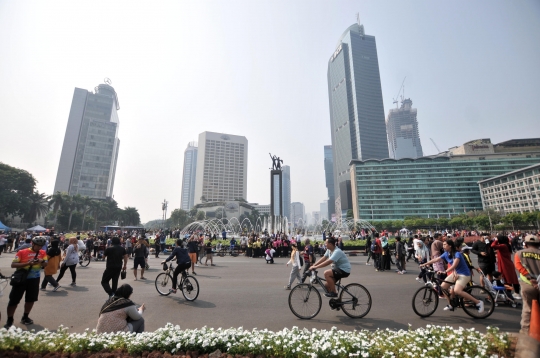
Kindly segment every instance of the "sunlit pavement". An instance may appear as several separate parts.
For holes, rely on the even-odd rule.
[[[447,302],[441,301],[437,310],[431,317],[422,319],[413,312],[411,304],[414,292],[421,286],[415,279],[418,272],[417,266],[411,262],[407,263],[408,274],[398,275],[393,271],[375,272],[372,266],[365,266],[366,256],[350,257],[353,272],[342,283],[359,282],[370,291],[373,302],[372,309],[363,319],[348,318],[343,312],[331,310],[324,295],[321,311],[313,320],[300,320],[291,313],[288,304],[289,291],[285,290],[291,268],[286,266],[287,258],[275,258],[275,264],[266,264],[263,258],[230,257],[214,257],[215,267],[200,265],[195,270],[200,286],[200,293],[196,302],[187,302],[180,293],[160,297],[155,288],[155,278],[162,271],[160,263],[166,255],[156,259],[152,255],[149,259],[150,270],[145,273],[147,280],[134,281],[132,270],[128,270],[127,279],[119,282],[132,284],[134,291],[132,298],[138,305],[144,302],[147,309],[145,313],[146,330],[154,330],[170,322],[185,328],[200,328],[204,326],[219,328],[237,327],[279,330],[295,326],[308,328],[329,329],[334,326],[343,330],[366,329],[403,329],[423,327],[429,324],[458,326],[485,331],[486,326],[496,326],[505,331],[512,332],[519,331],[521,307],[499,306],[489,318],[482,320],[474,320],[459,309],[454,312],[442,311]],[[60,325],[64,325],[74,332],[81,332],[88,328],[92,329],[96,327],[100,309],[107,297],[100,284],[105,262],[93,262],[87,267],[77,267],[77,287],[70,287],[71,277],[68,269],[60,283],[63,287],[54,293],[49,285],[46,292],[40,291],[39,299],[30,315],[36,324],[27,327],[19,323],[23,313],[23,301],[19,306],[15,315],[15,325],[24,329],[55,329]],[[14,253],[0,255],[0,270],[5,276],[13,271],[10,266]],[[2,318],[0,324],[5,324],[7,303],[10,290],[9,285],[0,299]],[[134,261],[130,260],[127,268],[132,267]],[[474,281],[479,282],[477,274]]]

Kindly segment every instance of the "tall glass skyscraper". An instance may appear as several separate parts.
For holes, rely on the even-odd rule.
[[[55,184],[54,192],[64,192],[70,195],[78,194],[97,199],[103,199],[112,197],[120,141],[118,137],[119,123],[117,112],[120,108],[117,95],[113,87],[107,84],[100,84],[95,89],[95,93],[79,88],[75,88],[70,111]]]
[[[196,142],[190,142],[187,147],[184,153],[183,175],[182,182],[181,205],[181,209],[188,211],[194,206],[195,188],[196,173],[197,163],[197,158],[198,150]]]
[[[389,157],[383,102],[375,37],[365,34],[363,25],[357,23],[352,25],[342,34],[335,51],[330,58],[328,64],[328,86],[334,173],[334,191],[336,199],[336,213],[339,218],[343,214],[340,203],[345,201],[340,196],[340,183],[351,178],[349,164],[351,160],[383,159]]]
[[[333,155],[332,146],[327,144],[324,148],[324,160],[325,178],[325,182],[328,194],[328,200],[326,214],[325,218],[330,222],[332,214],[335,214],[335,201],[334,174]]]
[[[283,191],[282,196],[282,200],[283,216],[288,218],[289,222],[291,219],[291,187],[290,170],[290,166],[284,165],[282,168],[282,189]]]
[[[389,112],[386,124],[387,128],[389,149],[390,149],[390,156],[395,159],[410,158],[418,158],[423,156],[422,146],[420,141],[417,118],[417,109],[413,108],[411,99],[404,99],[400,108],[392,109]]]

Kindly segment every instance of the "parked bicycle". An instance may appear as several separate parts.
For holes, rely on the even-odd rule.
[[[198,282],[196,278],[186,273],[188,272],[184,270],[178,277],[179,281],[177,286],[179,290],[181,290],[184,297],[187,301],[193,301],[198,298],[199,290],[199,286]],[[172,288],[174,268],[173,263],[170,263],[166,271],[160,274],[156,277],[155,284],[156,289],[160,295],[167,296],[171,293],[170,290]]]
[[[289,306],[293,314],[299,318],[304,319],[310,319],[315,317],[320,311],[322,304],[322,300],[321,295],[316,287],[317,284],[323,289],[324,293],[329,293],[324,284],[325,279],[317,275],[317,271],[313,270],[311,274],[310,283],[299,284],[292,289],[289,295]],[[369,291],[363,286],[357,283],[351,283],[345,286],[341,285],[340,279],[335,283],[338,295],[338,298],[333,298],[329,300],[330,307],[334,310],[342,310],[348,316],[352,318],[362,318],[371,310],[372,300]]]
[[[84,267],[87,267],[89,264],[92,258],[90,252],[90,250],[86,249],[84,250],[80,250],[79,253],[79,264]]]
[[[439,302],[439,288],[446,296],[451,297],[451,291],[443,288],[440,284],[446,281],[437,278],[433,278],[426,286],[419,288],[413,296],[412,303],[414,312],[421,317],[427,317],[433,314],[437,309]],[[493,313],[495,308],[493,295],[488,290],[476,285],[465,287],[464,291],[475,298],[484,302],[484,311],[480,313],[474,302],[465,299],[460,296],[455,295],[450,301],[453,308],[462,308],[466,314],[477,319],[484,319],[488,317]],[[434,273],[433,269],[428,269],[427,272]]]

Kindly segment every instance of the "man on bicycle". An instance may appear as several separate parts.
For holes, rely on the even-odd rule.
[[[315,270],[321,267],[325,267],[333,263],[333,268],[328,270],[324,271],[324,276],[326,281],[325,286],[328,292],[324,294],[327,297],[338,297],[335,286],[335,282],[350,275],[351,266],[349,261],[343,251],[336,247],[337,240],[332,237],[326,240],[326,247],[327,249],[323,257],[315,264],[310,267],[309,270]]]
[[[176,293],[178,275],[182,272],[190,268],[192,263],[190,256],[187,249],[182,247],[182,240],[179,238],[176,242],[176,246],[169,257],[164,261],[160,264],[164,264],[176,257],[177,266],[173,274],[173,280],[172,284],[173,286],[169,292]]]

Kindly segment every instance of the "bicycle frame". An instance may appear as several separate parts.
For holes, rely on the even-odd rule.
[[[319,286],[323,289],[325,293],[329,292],[323,282],[327,281],[323,278],[317,275],[317,271],[312,271],[311,277],[309,285],[314,287],[314,284],[319,284]],[[341,290],[350,294],[346,289],[345,286],[341,285],[341,279],[335,282],[336,290],[339,296],[339,291]],[[357,303],[353,300],[350,300],[346,301],[341,301],[335,302],[338,304],[342,305],[350,303],[356,304]],[[353,297],[352,294],[351,297]]]

